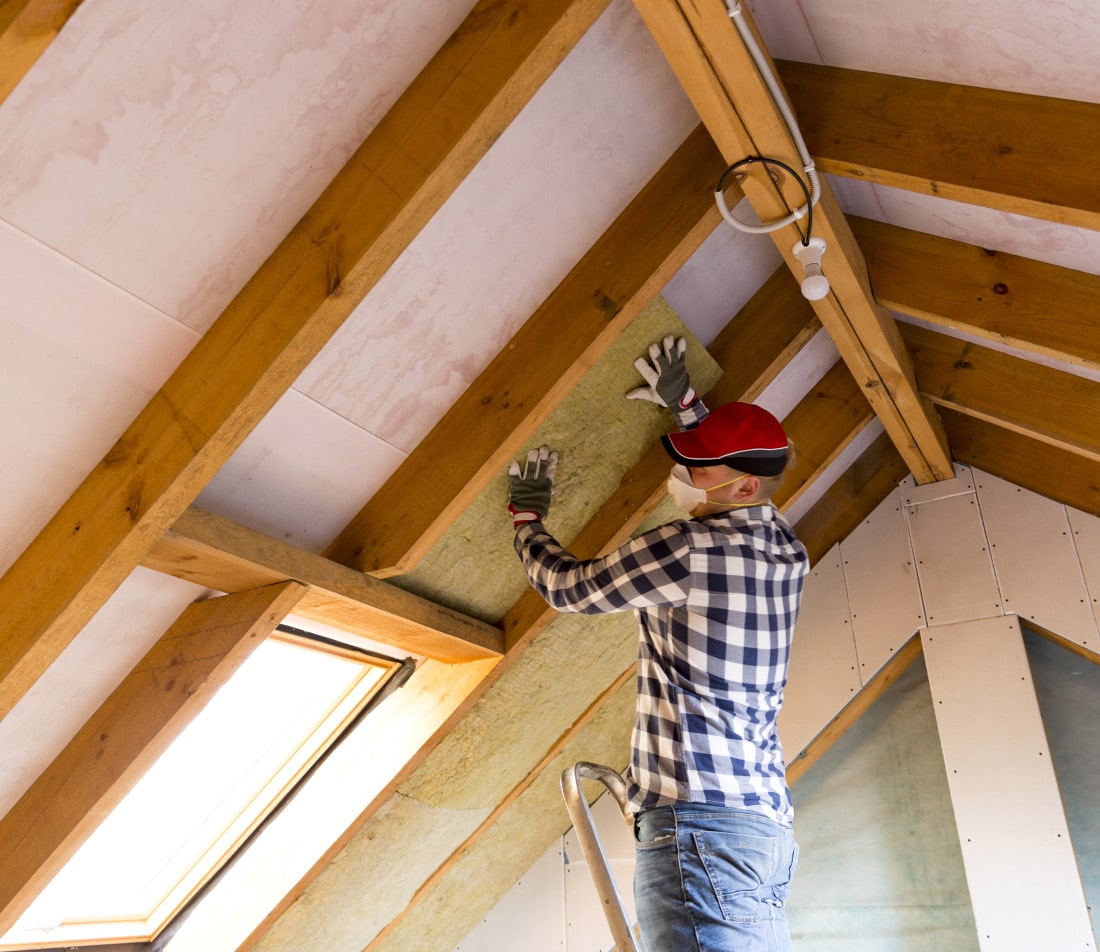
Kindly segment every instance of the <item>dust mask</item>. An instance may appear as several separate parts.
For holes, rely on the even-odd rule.
[[[667,483],[667,488],[676,507],[688,513],[692,512],[698,505],[711,504],[708,495],[709,491],[727,486],[746,478],[748,474],[743,474],[725,482],[706,489],[694,486],[688,468],[679,463],[672,468]],[[734,508],[744,504],[714,503],[714,504]]]

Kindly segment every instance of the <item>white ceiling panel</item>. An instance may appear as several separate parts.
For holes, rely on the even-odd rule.
[[[401,450],[410,451],[490,361],[692,129],[698,120],[630,3],[616,0],[355,312],[298,382],[304,392]]]

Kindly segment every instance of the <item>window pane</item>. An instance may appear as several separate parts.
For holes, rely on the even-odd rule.
[[[44,891],[4,941],[15,942],[21,928],[41,929],[78,921],[129,920],[120,935],[151,934],[233,849],[358,707],[388,670],[359,659],[272,637],[259,647],[186,729]],[[159,910],[157,921],[144,923]],[[134,920],[142,920],[136,934]]]

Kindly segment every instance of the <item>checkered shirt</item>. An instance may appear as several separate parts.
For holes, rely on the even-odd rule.
[[[515,545],[534,588],[558,611],[594,614],[635,609],[639,623],[638,701],[628,782],[631,807],[635,812],[672,802],[703,802],[760,813],[789,826],[793,811],[776,724],[786,680],[791,639],[808,562],[806,551],[782,516],[769,503],[696,519],[675,521],[640,535],[608,556],[584,562],[573,557],[537,521],[518,528]]]

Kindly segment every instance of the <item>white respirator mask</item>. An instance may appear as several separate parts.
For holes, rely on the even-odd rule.
[[[667,483],[667,489],[676,507],[690,514],[698,506],[706,504],[719,505],[731,508],[736,508],[753,504],[721,503],[711,503],[708,497],[709,491],[727,486],[746,478],[749,474],[743,474],[725,482],[705,489],[694,485],[687,467],[681,464],[675,464],[671,471]]]

